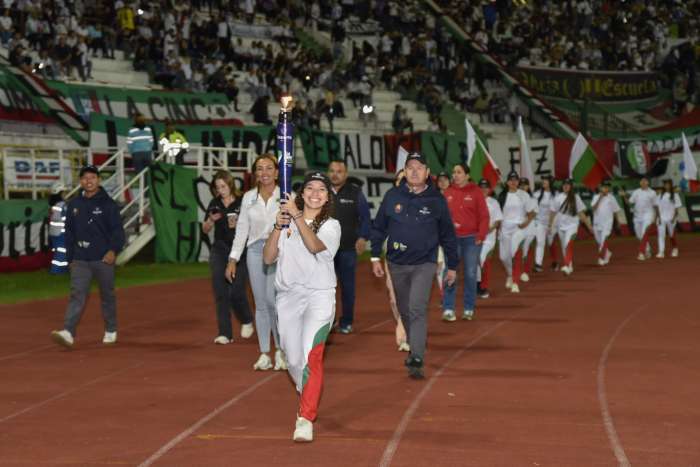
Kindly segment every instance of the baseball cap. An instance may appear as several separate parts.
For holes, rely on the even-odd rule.
[[[450,177],[450,176],[447,172],[443,171],[439,173],[438,172],[437,178],[439,178],[444,177],[449,179]]]
[[[514,180],[519,180],[520,178],[519,174],[517,172],[513,171],[512,171],[508,173],[507,180],[516,179]]]
[[[330,180],[327,175],[321,172],[315,171],[317,172],[311,172],[306,175],[303,182],[302,187],[302,191],[306,186],[307,184],[313,181],[321,181],[326,187],[329,192],[331,191],[331,184]]]
[[[79,176],[81,177],[86,173],[94,173],[95,175],[99,175],[99,171],[97,167],[93,165],[86,165],[81,168],[79,172]]]
[[[601,186],[606,186],[610,187],[611,185],[611,184],[610,180],[605,180],[601,182]]]
[[[518,180],[520,180],[520,184],[528,184],[529,186],[529,182],[530,183],[528,178],[524,177],[523,177]]]
[[[479,184],[478,182],[479,187],[486,188],[491,188],[491,186],[488,180],[484,178],[482,178],[481,180],[480,178]]]
[[[575,185],[573,184],[575,183],[574,180],[572,178],[566,178],[565,180],[564,178],[563,184]]]
[[[428,165],[425,157],[419,153],[415,152],[409,153],[406,159],[406,166],[410,160],[415,160],[426,166]]]

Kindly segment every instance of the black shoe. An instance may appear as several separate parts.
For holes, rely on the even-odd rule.
[[[480,289],[478,292],[478,296],[483,299],[489,298],[490,295],[488,289]]]
[[[405,365],[407,368],[409,377],[413,379],[424,379],[423,366],[423,360],[418,357],[414,357],[409,355],[409,356],[405,361]]]
[[[559,266],[558,262],[552,262],[551,267],[552,271],[559,271]]]
[[[535,273],[543,272],[543,267],[541,265],[537,264],[535,264],[533,269]]]
[[[408,367],[408,374],[409,378],[416,380],[421,380],[425,378],[422,368],[410,367]]]

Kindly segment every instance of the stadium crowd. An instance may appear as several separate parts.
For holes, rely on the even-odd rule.
[[[5,0],[0,23],[0,41],[8,50],[11,63],[52,79],[72,78],[76,72],[83,81],[91,76],[91,57],[115,58],[115,50],[122,50],[136,70],[148,72],[152,81],[167,88],[224,93],[237,105],[240,92],[247,92],[253,105],[250,110],[256,123],[270,123],[266,102],[290,91],[298,101],[297,122],[316,127],[323,117],[330,122],[347,114],[337,96],[344,93],[358,109],[371,102],[374,87],[392,89],[421,103],[431,116],[431,130],[445,129],[440,116],[445,101],[451,101],[461,109],[476,113],[492,122],[505,123],[515,107],[505,89],[485,84],[498,76],[474,58],[470,48],[457,41],[417,0],[403,2],[380,0],[334,0],[329,2],[288,0],[194,1],[159,0],[155,2],[34,0]],[[616,2],[589,0],[515,2],[511,0],[472,2],[439,0],[440,7],[480,45],[508,66],[539,66],[585,70],[661,70],[665,86],[691,102],[696,94],[694,44],[698,44],[700,1],[661,0]],[[326,29],[333,40],[330,52],[303,46],[294,31]],[[392,126],[409,129],[410,118],[399,113]],[[376,36],[368,41],[367,29]],[[357,32],[357,23],[366,29]]]

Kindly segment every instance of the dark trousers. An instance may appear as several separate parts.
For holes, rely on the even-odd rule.
[[[132,159],[134,171],[136,175],[138,174],[152,163],[152,153],[149,151],[146,152],[136,152],[132,154]]]
[[[341,289],[342,311],[342,316],[339,323],[341,327],[352,325],[354,318],[355,289],[356,279],[356,274],[357,254],[355,249],[349,250],[338,250],[334,259],[335,270]]]
[[[87,261],[73,260],[70,270],[70,285],[71,289],[69,303],[66,310],[64,320],[64,328],[75,337],[77,328],[83,314],[92,279],[96,279],[99,286],[101,302],[101,308],[106,332],[117,332],[116,301],[114,290],[114,275],[115,269],[114,265],[109,265],[101,261]]]
[[[216,305],[216,312],[219,335],[232,339],[233,335],[231,316],[231,310],[242,324],[250,324],[253,320],[248,300],[246,287],[248,276],[245,259],[237,262],[236,274],[233,283],[229,283],[224,276],[230,249],[223,243],[216,243],[211,251],[209,262]]]

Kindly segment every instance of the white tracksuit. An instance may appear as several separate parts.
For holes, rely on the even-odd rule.
[[[614,195],[609,193],[601,198],[601,194],[597,193],[592,199],[591,206],[595,206],[593,213],[593,227],[595,239],[600,253],[612,231],[615,216],[621,209]]]
[[[642,240],[649,227],[653,224],[655,217],[655,208],[658,203],[657,194],[650,188],[644,189],[638,188],[633,191],[629,199],[630,203],[633,203],[634,225],[635,233],[638,239]]]
[[[336,279],[334,267],[334,257],[340,244],[341,228],[337,220],[330,218],[320,226],[317,236],[326,247],[325,251],[315,254],[309,252],[294,222],[280,234],[278,245],[279,249],[275,281],[278,322],[281,347],[287,358],[289,373],[296,385],[297,391],[301,394],[299,415],[309,420],[315,420],[323,381],[323,367],[322,363],[325,341],[333,323],[335,311]]]
[[[663,253],[665,249],[665,239],[666,235],[673,238],[676,225],[676,211],[682,207],[680,196],[676,193],[663,193],[658,198],[659,219],[658,224],[658,252]]]
[[[514,264],[514,260],[525,238],[525,230],[518,226],[526,221],[531,205],[531,197],[524,191],[519,189],[515,192],[511,192],[507,193],[506,201],[502,209],[503,219],[499,234],[499,256],[507,272],[507,276],[512,278],[515,283],[519,282],[520,270],[520,264]]]
[[[553,200],[553,196],[551,191],[542,192],[539,190],[534,193],[533,198],[537,203],[537,215],[534,222],[535,226],[536,249],[535,252],[535,263],[541,266],[543,262],[546,245],[547,246],[551,245],[555,237],[556,231],[556,218],[555,224],[551,230],[549,226],[550,222],[550,215],[551,211],[550,206]]]
[[[563,264],[572,266],[573,256],[573,250],[570,244],[577,232],[580,224],[580,220],[578,214],[585,211],[586,207],[579,195],[575,194],[575,213],[574,215],[564,206],[567,199],[567,194],[562,192],[556,195],[550,207],[551,212],[556,213],[558,218],[556,231],[559,238],[564,259]]]

